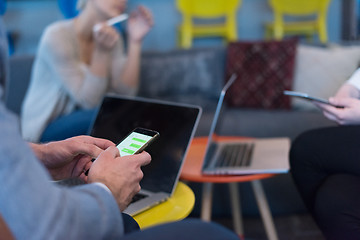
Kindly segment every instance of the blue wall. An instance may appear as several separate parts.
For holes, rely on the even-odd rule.
[[[139,4],[143,4],[152,10],[155,20],[155,26],[152,32],[148,36],[145,42],[145,48],[158,49],[158,50],[171,49],[176,47],[176,27],[181,21],[181,15],[177,10],[175,4],[175,0],[153,0],[149,1],[141,0],[129,0],[129,9]],[[267,0],[243,0],[242,4],[238,11],[238,15],[237,19],[238,25],[238,32],[239,40],[256,40],[263,39],[264,33],[264,22],[272,20],[272,11],[268,5]],[[331,42],[336,42],[340,41],[341,33],[341,0],[332,0],[329,9],[328,20],[329,38]],[[212,41],[202,40],[195,41],[194,46],[199,46],[221,44],[221,40],[216,39]]]
[[[10,31],[16,32],[18,36],[17,47],[17,53],[34,53],[43,30],[47,25],[62,18],[62,16],[55,0],[20,0],[18,1],[9,1],[7,11],[4,17]],[[181,21],[181,15],[177,10],[175,4],[175,0],[129,0],[129,9],[133,9],[136,5],[143,4],[152,10],[155,20],[155,25],[153,29],[144,41],[144,50],[167,50],[176,48],[176,27]],[[238,32],[239,40],[258,40],[263,39],[264,31],[264,22],[272,20],[272,12],[268,5],[267,0],[243,0],[242,4],[238,11]],[[340,41],[341,31],[341,0],[333,0],[329,8],[328,20],[329,38],[331,42],[336,42]],[[222,44],[221,39],[212,39],[208,40],[196,40],[193,46],[197,47]]]

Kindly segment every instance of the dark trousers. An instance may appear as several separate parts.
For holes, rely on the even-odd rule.
[[[135,231],[140,230],[140,228],[138,224],[130,215],[123,213],[122,214],[123,221],[124,227],[124,233],[127,234]]]
[[[204,239],[209,240],[239,240],[240,238],[235,234],[231,231],[217,224],[213,223],[206,223],[199,220],[191,219],[187,219],[180,221],[161,225],[153,227],[140,231],[136,231],[125,235],[121,240],[182,240],[200,240]]]
[[[291,172],[296,185],[307,207],[327,239],[360,239],[360,126],[339,126],[314,130],[301,134],[293,143],[290,153],[290,158]]]

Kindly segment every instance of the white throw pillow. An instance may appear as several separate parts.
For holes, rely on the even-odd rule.
[[[360,61],[360,46],[343,46],[333,45],[329,47],[321,47],[302,45],[298,45],[297,53],[293,90],[306,93],[311,96],[323,98],[327,99],[335,94],[339,88],[353,73],[358,68]],[[296,109],[308,110],[311,109],[318,109],[310,102],[296,98],[292,98],[292,107]]]

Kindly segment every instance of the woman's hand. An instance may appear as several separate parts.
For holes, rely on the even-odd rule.
[[[325,104],[314,102],[314,104],[322,110],[324,115],[329,119],[336,122],[341,125],[353,125],[360,124],[360,100],[355,98],[345,97],[342,98],[338,97],[333,97],[329,99],[330,103],[337,106],[342,106],[345,108],[339,108],[326,104]]]
[[[148,9],[143,6],[139,6],[135,11],[131,13],[129,18],[128,20],[127,29],[128,27],[129,40],[132,41],[137,42],[141,42],[142,40],[145,36],[151,29],[153,25],[153,18],[152,14]]]
[[[109,26],[105,23],[103,23],[100,28],[96,31],[93,31],[95,46],[98,50],[109,52],[116,44],[116,43],[119,39],[119,34],[115,28],[111,26]]]

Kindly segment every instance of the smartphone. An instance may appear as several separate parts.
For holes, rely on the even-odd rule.
[[[125,137],[117,146],[119,150],[121,156],[131,155],[136,154],[141,152],[152,142],[161,135],[156,131],[148,129],[137,127],[139,128],[136,128]],[[88,176],[89,170],[89,168],[85,173],[86,176]],[[96,161],[92,158],[92,162]]]
[[[331,104],[328,100],[320,98],[309,96],[308,94],[300,92],[290,91],[285,90],[283,93],[286,95],[290,96],[297,97],[307,100],[319,102],[321,103],[330,105],[337,108],[344,108],[343,106],[339,106]]]
[[[161,135],[156,131],[139,127],[137,128],[136,128],[125,137],[117,146],[119,150],[121,156],[131,155],[136,154],[141,152],[151,143],[157,138]]]

